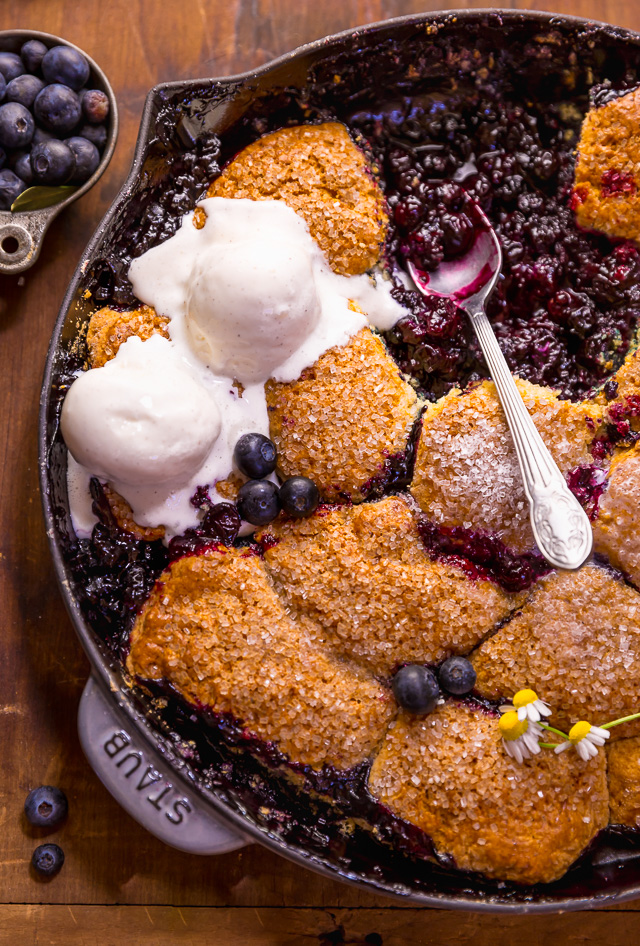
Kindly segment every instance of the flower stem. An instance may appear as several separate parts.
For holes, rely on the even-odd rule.
[[[568,735],[561,731],[545,723],[539,722],[538,725],[547,730],[556,734],[560,736],[567,741],[569,739]]]
[[[555,749],[557,745],[557,744],[538,742],[539,747],[547,749]]]
[[[631,715],[617,719],[609,723],[604,724],[600,728],[607,730],[612,728],[623,723],[634,720],[640,718],[640,712],[635,714]]]

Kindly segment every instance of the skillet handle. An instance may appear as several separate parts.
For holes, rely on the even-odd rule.
[[[158,839],[179,850],[202,855],[221,854],[235,850],[249,843],[248,839],[210,812],[198,797],[184,789],[162,773],[168,767],[165,759],[132,733],[131,727],[104,692],[98,681],[92,675],[87,682],[81,698],[78,714],[78,728],[81,745],[92,768],[116,801],[139,823]]]

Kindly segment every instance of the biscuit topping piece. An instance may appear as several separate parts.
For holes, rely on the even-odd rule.
[[[588,720],[597,727],[614,718],[634,714],[638,707],[637,681],[640,674],[640,595],[602,568],[588,563],[576,572],[556,572],[541,580],[526,605],[491,638],[481,645],[471,659],[477,674],[476,692],[491,699],[500,699],[535,682],[537,694],[552,708],[551,722],[565,730],[579,720]],[[640,732],[640,726],[637,720],[611,730],[612,739]]]
[[[487,381],[463,393],[454,389],[424,414],[411,492],[426,515],[438,525],[483,529],[496,533],[504,543],[517,551],[524,551],[534,545],[529,519],[529,508],[511,435],[493,384]],[[589,447],[602,416],[602,408],[590,402],[576,404],[559,398],[550,390],[517,379],[517,385],[537,427],[562,472],[594,462]]]
[[[306,220],[311,232],[336,273],[344,275],[357,275],[365,272],[377,263],[386,235],[387,215],[383,196],[369,169],[364,155],[351,140],[345,126],[339,123],[326,123],[319,125],[305,125],[281,129],[266,136],[245,148],[209,187],[207,197],[248,198],[254,200],[283,200]]]
[[[379,502],[351,508],[321,509],[308,519],[291,522],[275,522],[258,538],[265,543],[265,564],[279,593],[295,613],[309,616],[322,630],[322,639],[334,649],[385,677],[398,666],[405,663],[436,663],[453,653],[466,653],[515,607],[516,600],[488,581],[471,581],[459,568],[429,559],[420,540],[413,515],[405,501],[399,497],[389,497]]]
[[[432,840],[438,853],[452,856],[458,869],[480,871],[488,876],[526,883],[550,882],[560,877],[608,820],[608,801],[604,754],[586,765],[573,753],[541,752],[523,763],[509,757],[500,747],[500,733],[494,716],[469,704],[449,702],[423,719],[403,714],[392,724],[371,769],[369,787],[372,794],[401,818],[420,827]]]
[[[598,108],[591,109],[584,120],[578,150],[573,203],[578,223],[583,227],[604,232],[610,236],[638,240],[640,235],[640,89],[636,89]]]
[[[594,548],[608,557],[612,564],[625,572],[637,587],[640,587],[640,446],[615,457],[612,463],[608,487],[600,502],[599,514],[593,526],[594,534]]]
[[[216,713],[232,713],[248,731],[267,741],[274,740],[290,760],[320,768],[324,764],[347,770],[369,756],[382,737],[395,708],[391,695],[366,673],[324,653],[311,639],[318,633],[309,629],[307,622],[291,618],[273,590],[259,556],[241,549],[223,549],[177,560],[160,579],[133,629],[127,666],[131,673],[143,679],[165,680],[173,684],[188,701],[210,707]]]

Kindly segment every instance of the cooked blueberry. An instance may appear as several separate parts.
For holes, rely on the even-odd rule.
[[[282,509],[289,515],[296,518],[300,518],[310,516],[318,506],[319,498],[319,492],[315,483],[309,478],[302,476],[293,476],[283,482],[280,488],[280,501]]]
[[[56,844],[52,843],[49,843],[38,846],[35,850],[32,856],[32,863],[33,867],[37,873],[43,876],[49,877],[58,873],[63,866],[65,858],[63,850]]]
[[[444,661],[439,670],[438,675],[438,680],[441,687],[448,692],[457,696],[461,696],[469,693],[474,687],[476,680],[476,673],[470,661],[463,657],[455,656]]]
[[[250,480],[239,489],[237,499],[237,508],[242,519],[254,525],[264,525],[276,518],[280,509],[279,494],[277,486],[268,480]]]
[[[0,148],[0,169],[4,167],[5,164],[7,159],[7,155],[4,149]]]
[[[412,664],[402,667],[395,675],[392,682],[393,693],[399,705],[409,712],[421,715],[433,712],[440,694],[437,680],[432,671],[423,665]]]
[[[97,124],[105,121],[109,113],[109,100],[107,95],[103,91],[92,89],[94,90],[86,90],[82,96],[82,111],[85,118],[91,123]]]
[[[24,809],[27,820],[33,825],[41,827],[54,827],[60,824],[68,814],[68,804],[66,796],[62,790],[53,786],[40,786],[29,793],[25,802]]]
[[[35,125],[32,114],[22,105],[16,102],[9,102],[0,106],[0,144],[6,148],[25,148],[30,144],[35,130]]]
[[[44,88],[44,82],[36,76],[28,74],[23,74],[10,81],[6,89],[6,100],[19,103],[27,108],[30,108],[39,92]]]
[[[90,141],[102,152],[107,140],[107,128],[103,125],[84,124],[80,128],[77,133],[78,136],[85,138]]]
[[[12,204],[23,190],[25,190],[26,186],[23,180],[12,171],[8,169],[0,170],[0,210],[10,210]]]
[[[27,152],[20,152],[13,162],[13,169],[15,174],[27,185],[31,184],[33,177],[30,160],[30,154]]]
[[[47,46],[39,40],[28,40],[21,48],[20,54],[22,61],[29,72],[33,73],[37,72],[40,67],[43,58],[47,51]]]
[[[253,479],[260,479],[266,476],[275,469],[277,460],[276,448],[272,441],[262,434],[256,433],[249,433],[240,437],[236,444],[234,451],[234,460],[241,473]]]
[[[63,142],[56,139],[52,139],[35,146],[32,150],[30,159],[34,182],[43,185],[60,185],[69,181],[75,171],[75,155],[71,148]]]
[[[77,136],[65,140],[65,142],[74,153],[76,162],[75,169],[70,180],[72,184],[80,184],[89,179],[96,169],[100,161],[100,155],[96,146],[85,138]]]
[[[89,65],[87,59],[78,51],[70,47],[61,45],[50,48],[42,59],[41,67],[43,76],[48,83],[62,83],[72,89],[79,90],[85,85],[89,77]]]
[[[6,92],[6,88],[7,84],[3,74],[0,72],[0,103],[4,99]]]
[[[60,134],[70,133],[80,121],[81,115],[80,103],[77,94],[65,85],[59,84],[52,84],[45,87],[37,96],[34,103],[34,113],[37,120],[47,129]]]
[[[0,54],[0,73],[2,73],[7,83],[16,77],[23,74],[25,70],[22,60],[19,55],[10,52],[2,51]]]

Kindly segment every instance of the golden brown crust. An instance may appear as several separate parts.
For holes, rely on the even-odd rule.
[[[265,564],[279,593],[294,613],[309,616],[318,626],[321,637],[329,646],[382,676],[388,676],[397,665],[407,662],[436,663],[449,655],[467,652],[515,607],[515,599],[488,582],[470,581],[460,569],[428,559],[418,534],[415,520],[404,499],[390,496],[382,501],[357,507],[322,510],[307,519],[285,522],[277,521],[264,531],[276,541],[266,541]]]
[[[600,231],[612,236],[638,240],[640,236],[640,123],[640,89],[636,89],[602,106],[589,111],[582,125],[575,176],[574,204],[578,223],[583,227]]]
[[[325,763],[345,770],[367,758],[378,744],[396,707],[388,692],[368,674],[327,655],[314,644],[305,621],[291,619],[273,590],[259,556],[240,549],[223,549],[177,560],[162,576],[134,626],[127,668],[142,679],[169,680],[187,700],[208,706],[218,713],[232,713],[247,729],[266,741],[275,740],[291,760],[319,768]]]
[[[548,883],[560,877],[608,820],[608,804],[604,752],[586,764],[574,753],[556,754],[548,750],[521,764],[510,758],[501,745],[496,717],[467,705],[451,701],[424,718],[401,715],[391,725],[383,745],[372,765],[369,781],[370,792],[398,816],[418,826],[430,836],[438,853],[452,856],[458,869],[479,871],[490,877],[526,883]]]
[[[453,390],[424,413],[411,492],[425,514],[439,525],[484,529],[495,532],[504,543],[518,551],[533,547],[534,542],[529,519],[529,510],[511,434],[492,382],[486,381],[463,393]],[[559,399],[553,390],[517,380],[517,386],[538,429],[563,473],[574,467],[593,463],[589,446],[602,419],[603,408],[592,402],[575,403]]]
[[[267,382],[266,391],[271,437],[277,446],[279,471],[283,476],[302,475],[312,478],[325,499],[351,498],[356,503],[365,498],[367,485],[372,478],[383,473],[387,458],[404,452],[419,406],[415,391],[401,378],[397,367],[386,351],[380,339],[365,327],[347,345],[329,350],[294,383]]]
[[[137,310],[121,312],[106,307],[94,313],[90,319],[87,334],[90,368],[100,368],[115,356],[120,346],[130,337],[135,335],[145,340],[155,334],[160,334],[167,338],[169,337],[167,329],[169,318],[158,315],[153,308],[143,305]]]
[[[490,639],[481,645],[471,659],[477,673],[476,691],[491,699],[510,699],[519,689],[532,688],[553,710],[552,718],[564,731],[580,719],[598,725],[638,711],[638,680],[640,676],[640,595],[602,568],[588,563],[578,571],[553,573],[539,582],[526,605]],[[636,721],[611,729],[611,740],[640,733],[640,722]]]
[[[640,828],[640,736],[620,740],[607,748],[608,780],[610,799],[610,819],[611,823]]]
[[[595,550],[606,555],[612,564],[626,573],[634,584],[640,588],[640,444],[632,449],[616,456],[612,462],[607,488],[600,501],[598,516],[593,525]]]
[[[345,275],[363,274],[378,261],[385,239],[388,220],[383,196],[369,169],[364,155],[351,139],[344,125],[333,122],[317,125],[304,125],[279,130],[265,136],[241,151],[210,186],[207,197],[246,198],[254,200],[283,200],[305,220],[310,230],[335,272]]]
[[[103,490],[118,527],[142,540],[150,542],[162,539],[165,534],[164,525],[152,528],[142,526],[135,522],[132,509],[124,498],[108,485],[104,483]]]

